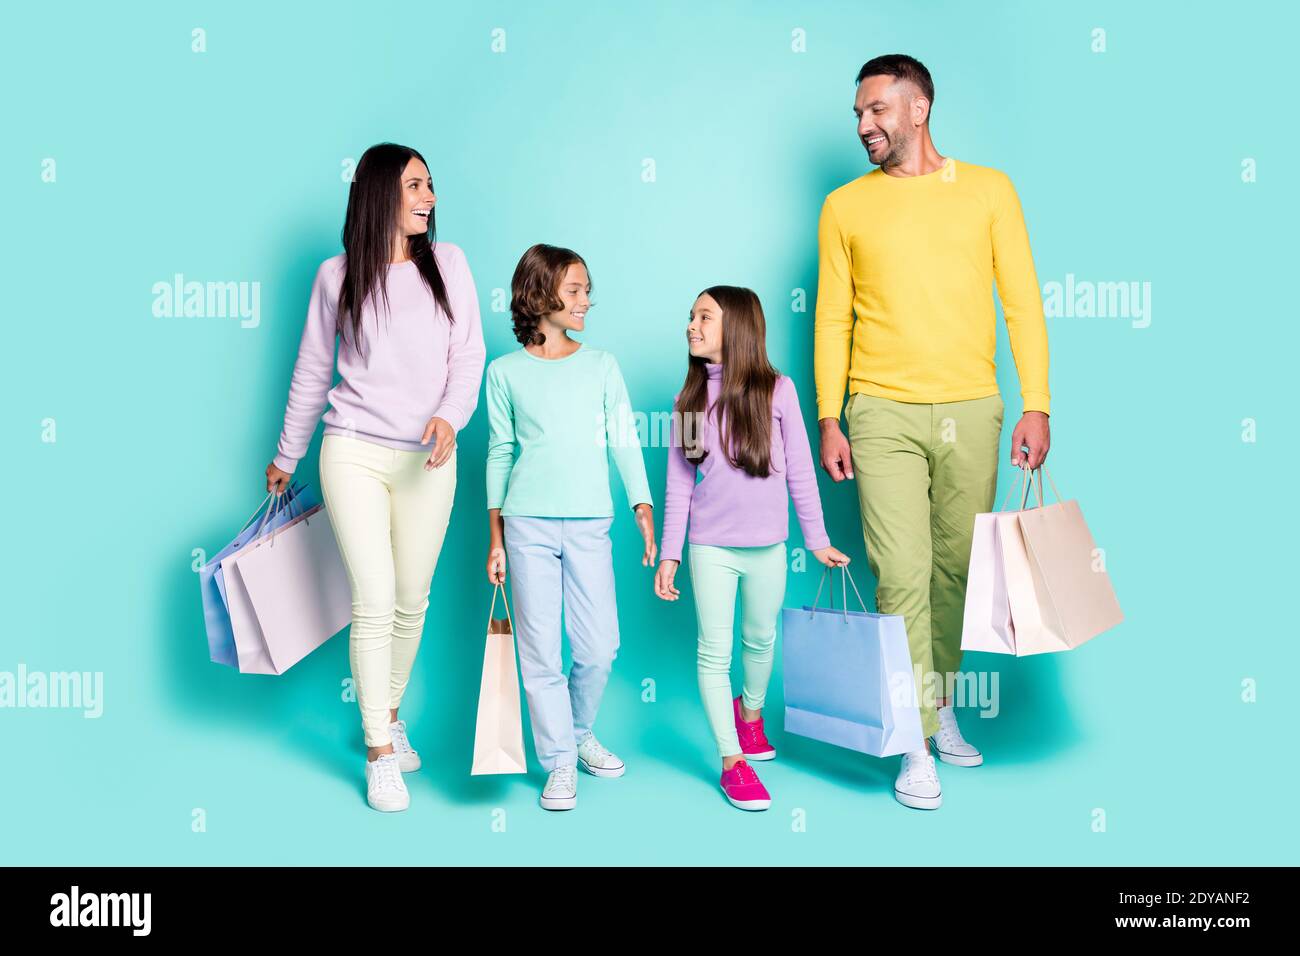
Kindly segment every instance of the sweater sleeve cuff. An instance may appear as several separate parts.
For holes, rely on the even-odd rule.
[[[1024,411],[1039,411],[1050,415],[1050,399],[1048,393],[1035,391],[1022,391],[1023,407]]]
[[[810,536],[805,533],[804,538],[805,548],[810,551],[818,551],[831,546],[830,539],[823,528],[816,531]]]
[[[444,403],[435,411],[434,416],[446,420],[453,428],[456,432],[463,430],[465,423],[465,417],[463,411],[457,406],[450,403]]]
[[[839,421],[843,405],[841,401],[829,401],[818,404],[817,413],[818,420],[830,418]]]
[[[297,459],[291,459],[286,457],[281,454],[277,454],[273,460],[273,464],[282,471],[292,475],[296,468],[298,461]]]

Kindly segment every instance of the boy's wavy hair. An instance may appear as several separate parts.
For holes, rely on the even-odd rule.
[[[542,316],[562,310],[565,306],[558,294],[559,285],[568,267],[573,264],[587,265],[582,257],[570,249],[544,244],[536,244],[529,248],[520,259],[513,274],[511,286],[511,311],[515,336],[522,345],[542,345],[546,336],[538,329]]]

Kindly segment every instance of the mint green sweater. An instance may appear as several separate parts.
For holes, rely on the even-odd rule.
[[[610,517],[614,514],[609,485],[609,458],[613,456],[625,489],[629,506],[652,503],[640,444],[624,379],[613,355],[585,345],[562,359],[542,359],[521,348],[491,362],[486,372],[486,404],[490,421],[486,471],[487,509],[500,508],[503,516],[566,517]]]

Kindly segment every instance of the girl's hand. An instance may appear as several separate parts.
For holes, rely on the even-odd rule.
[[[487,562],[486,569],[489,582],[495,585],[504,583],[506,568],[506,557],[504,548],[498,547],[490,550]]]
[[[832,546],[813,551],[815,558],[824,565],[828,567],[832,567],[847,566],[850,562],[850,558]]]
[[[266,472],[268,493],[281,494],[288,486],[292,478],[291,474],[283,471],[272,463],[267,466]]]
[[[432,417],[427,424],[421,440],[421,444],[427,444],[431,437],[436,439],[435,446],[424,466],[426,471],[439,467],[446,463],[455,447],[456,432],[449,422],[439,417]]]
[[[680,565],[679,561],[668,559],[659,562],[654,581],[655,594],[663,600],[674,601],[678,599],[680,592],[673,584],[676,571]]]
[[[647,503],[642,503],[637,505],[634,512],[637,525],[643,537],[645,545],[642,561],[643,566],[652,567],[657,553],[657,547],[654,534],[653,510],[651,505]]]

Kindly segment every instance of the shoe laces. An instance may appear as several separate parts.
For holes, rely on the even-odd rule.
[[[612,754],[602,746],[596,738],[592,735],[587,738],[583,743],[582,748],[588,756],[596,759],[587,762],[599,762],[603,763],[607,758],[611,758]]]
[[[939,731],[937,735],[940,741],[946,745],[959,745],[965,743],[956,720],[955,713],[952,708],[940,708],[938,712],[939,724]]]
[[[556,767],[551,773],[546,788],[547,792],[558,790],[576,790],[576,768],[570,765]]]
[[[937,775],[933,756],[928,753],[907,753],[904,758],[904,768],[908,783],[915,783],[937,781]]]
[[[389,727],[390,737],[395,751],[406,753],[413,753],[414,751],[409,742],[407,735],[404,721],[393,722]]]
[[[385,754],[373,761],[372,779],[377,790],[400,789],[401,781],[401,773],[394,755]]]
[[[747,761],[740,761],[732,767],[731,772],[736,773],[738,782],[742,784],[757,784],[759,781],[756,773]]]
[[[753,721],[746,721],[742,718],[739,723],[741,731],[748,740],[757,742],[765,739],[765,735],[763,725],[763,719],[761,716]]]

